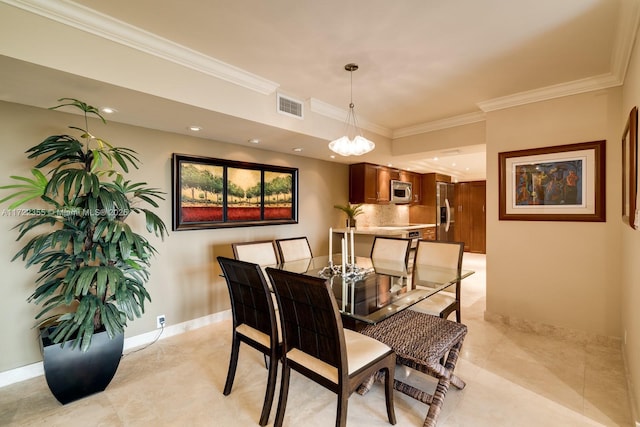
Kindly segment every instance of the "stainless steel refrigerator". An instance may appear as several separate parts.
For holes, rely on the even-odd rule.
[[[436,206],[437,210],[436,225],[436,239],[442,241],[454,241],[455,217],[455,187],[454,183],[436,182]]]

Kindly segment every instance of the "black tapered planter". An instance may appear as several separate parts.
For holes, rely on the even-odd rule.
[[[97,332],[93,335],[90,348],[86,352],[82,352],[78,346],[72,350],[70,341],[63,347],[59,344],[54,344],[48,337],[53,328],[41,329],[41,340],[45,377],[50,390],[60,403],[66,404],[98,392],[104,391],[114,376],[121,359],[124,341],[124,334],[120,334],[111,339],[106,332]]]

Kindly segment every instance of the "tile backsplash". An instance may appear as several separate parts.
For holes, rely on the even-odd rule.
[[[397,224],[409,224],[409,205],[395,205],[391,204],[387,205],[365,204],[362,206],[363,210],[363,214],[356,217],[357,228],[362,227],[367,227]]]

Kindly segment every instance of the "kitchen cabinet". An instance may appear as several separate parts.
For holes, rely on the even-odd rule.
[[[368,163],[360,163],[350,165],[349,174],[349,203],[388,204],[390,199],[390,182],[393,176],[398,176],[398,171],[387,167]]]
[[[425,240],[436,240],[436,228],[434,227],[425,228],[422,234],[422,239]]]
[[[455,240],[465,242],[465,251],[477,253],[486,253],[486,181],[470,181],[456,184],[456,198],[455,202],[456,212],[456,217]]]
[[[412,200],[411,205],[417,205],[421,204],[422,200],[422,175],[414,172],[404,171],[399,171],[399,178],[401,181],[410,182],[412,185]]]
[[[410,207],[409,216],[410,223],[426,223],[433,224],[437,223],[436,190],[436,182],[451,182],[451,177],[443,174],[435,173],[421,174],[420,191],[421,195],[419,204]]]

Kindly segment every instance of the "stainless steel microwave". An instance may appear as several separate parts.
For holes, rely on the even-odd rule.
[[[399,204],[404,203],[410,203],[412,200],[412,183],[403,181],[395,180],[390,180],[390,202]]]

